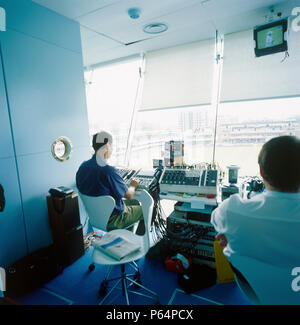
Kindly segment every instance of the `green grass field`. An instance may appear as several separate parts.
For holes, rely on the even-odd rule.
[[[257,35],[258,49],[264,49],[264,48],[278,45],[282,43],[283,41],[283,30],[281,26],[275,26],[258,32]],[[271,35],[269,36],[268,35],[269,31]],[[269,42],[268,43],[268,39],[269,37]]]

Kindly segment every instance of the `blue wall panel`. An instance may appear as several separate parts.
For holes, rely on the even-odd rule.
[[[33,251],[51,243],[51,235],[48,220],[46,201],[46,196],[49,188],[61,185],[70,186],[75,182],[75,174],[81,162],[89,157],[89,148],[88,123],[86,110],[82,62],[80,54],[56,46],[14,31],[8,31],[3,38],[3,58],[6,74],[6,83],[9,95],[10,112],[12,121],[22,196],[29,251]],[[51,155],[51,144],[58,136],[67,136],[72,141],[74,154],[66,163],[58,162]]]
[[[1,138],[0,151],[0,182],[4,181],[9,205],[4,213],[0,213],[0,264],[6,265],[26,254],[51,243],[51,233],[48,220],[46,197],[51,187],[60,185],[73,186],[75,182],[75,175],[80,163],[90,157],[89,136],[84,84],[79,24],[38,5],[28,0],[0,0],[0,6],[6,8],[7,31],[0,34],[3,56],[3,63],[8,100],[8,106],[5,100],[4,82],[0,79],[0,132]],[[66,163],[58,162],[51,156],[51,144],[58,136],[68,136],[73,144],[73,155]]]
[[[0,6],[6,9],[6,21],[7,29],[17,31],[49,42],[76,52],[81,54],[81,40],[78,36],[80,32],[80,27],[78,23],[74,21],[56,13],[29,0],[0,0]]]
[[[0,140],[0,184],[3,186],[6,199],[6,203],[4,211],[0,213],[0,267],[7,266],[15,260],[25,255],[27,251],[26,246],[24,223],[21,201],[19,184],[17,175],[16,162],[14,152],[10,125],[9,114],[6,98],[6,95],[1,56],[1,50],[0,52]]]
[[[49,151],[52,142],[59,136],[64,135],[71,138],[74,146],[78,147],[86,145],[89,141],[87,129],[88,125],[87,115],[85,111],[85,97],[82,62],[79,54],[13,31],[7,31],[3,40],[3,57],[5,66],[7,87],[9,95],[11,113],[13,124],[17,155]]]
[[[0,158],[5,157],[14,157],[13,143],[12,141],[10,124],[9,115],[6,98],[5,83],[4,85],[3,71],[1,55],[1,38],[0,39],[0,140],[1,138],[0,145]],[[1,184],[1,179],[0,182]],[[0,36],[1,37],[1,33]]]
[[[4,211],[0,213],[0,267],[7,266],[16,260],[27,254],[27,248],[21,202],[15,163],[15,157],[11,158],[0,158],[0,182],[4,188],[6,200],[6,205]]]
[[[20,174],[20,181],[22,188],[23,205],[26,224],[26,229],[28,236],[29,251],[33,251],[41,247],[49,245],[52,240],[49,224],[46,197],[50,188],[60,186],[68,186],[75,189],[75,174],[82,161],[90,158],[90,153],[89,148],[77,148],[70,159],[63,163],[58,161],[53,158],[50,152],[26,155],[18,157],[18,162]]]

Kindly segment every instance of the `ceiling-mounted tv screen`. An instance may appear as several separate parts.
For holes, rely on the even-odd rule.
[[[288,23],[287,25],[287,19],[283,19],[281,20],[257,27],[254,30],[255,52],[256,57],[267,55],[284,51],[287,51],[287,39],[286,35]]]

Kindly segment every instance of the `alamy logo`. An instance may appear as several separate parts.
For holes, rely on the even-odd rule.
[[[300,291],[300,267],[296,267],[294,268],[293,269],[291,275],[294,276],[296,276],[293,280],[291,284],[292,290],[296,292]]]
[[[5,269],[0,267],[0,293],[6,291],[6,276]]]
[[[300,7],[297,7],[293,8],[293,9],[291,13],[292,16],[296,16],[297,17],[293,19],[291,24],[292,30],[296,32],[300,31]]]
[[[0,31],[6,31],[6,12],[4,8],[0,7]]]

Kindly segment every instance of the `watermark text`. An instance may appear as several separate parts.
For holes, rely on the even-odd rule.
[[[297,7],[293,8],[293,9],[291,13],[292,16],[296,16],[296,17],[292,19],[291,24],[291,26],[292,30],[296,32],[300,31],[300,7]]]
[[[293,276],[297,276],[292,280],[291,284],[292,290],[296,292],[300,291],[300,267],[296,267],[294,268],[293,269],[291,275]]]

